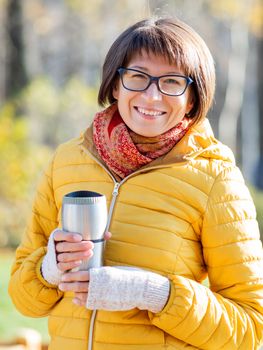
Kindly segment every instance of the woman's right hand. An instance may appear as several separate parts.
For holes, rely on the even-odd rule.
[[[45,280],[51,284],[56,286],[60,283],[62,275],[67,271],[76,268],[80,266],[83,260],[86,260],[92,257],[93,242],[89,241],[83,241],[81,235],[77,233],[65,232],[60,229],[55,229],[51,234],[48,241],[47,247],[47,251],[43,259],[41,266],[41,273]]]
[[[94,246],[93,242],[89,241],[82,240],[82,236],[77,233],[66,232],[61,230],[56,230],[54,233],[54,241],[55,245],[56,253],[57,266],[60,271],[64,272],[80,266],[83,260],[87,260],[91,258],[93,254],[93,250]]]
[[[81,234],[62,231],[61,229],[55,229],[51,234],[49,238],[47,248],[47,252],[43,259],[41,266],[41,271],[42,275],[46,281],[53,285],[57,285],[61,282],[61,278],[64,273],[80,266],[83,260],[87,260],[91,258],[93,254],[92,250],[94,246],[93,242],[87,241],[82,240]],[[104,236],[104,240],[108,240],[111,236],[110,232],[106,232]]]

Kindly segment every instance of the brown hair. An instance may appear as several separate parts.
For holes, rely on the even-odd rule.
[[[116,85],[119,78],[117,71],[118,67],[126,67],[134,55],[143,51],[166,57],[170,64],[176,64],[177,67],[183,69],[186,75],[192,78],[194,82],[191,86],[194,93],[195,104],[188,117],[194,117],[196,123],[205,117],[213,101],[215,86],[215,71],[213,59],[207,46],[201,37],[190,27],[183,22],[177,19],[167,18],[150,18],[136,23],[124,31],[115,41],[112,45],[107,54],[103,65],[102,80],[98,96],[98,101],[100,105],[104,106],[108,103],[112,103],[116,101],[113,95],[113,89]]]

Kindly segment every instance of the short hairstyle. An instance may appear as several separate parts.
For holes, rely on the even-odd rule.
[[[183,22],[174,18],[150,18],[136,23],[125,30],[115,41],[110,48],[107,54],[103,65],[102,80],[98,96],[98,101],[101,107],[116,101],[113,95],[113,90],[117,83],[119,78],[117,71],[118,67],[126,67],[135,54],[144,52],[164,56],[170,64],[175,64],[178,68],[183,70],[186,75],[192,78],[194,82],[191,86],[194,96],[194,106],[188,117],[195,118],[195,123],[206,117],[208,111],[211,106],[213,100],[215,87],[215,70],[213,58],[207,46],[204,41],[193,29]]]

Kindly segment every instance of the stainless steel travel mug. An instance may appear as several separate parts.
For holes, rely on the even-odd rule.
[[[77,191],[66,194],[63,198],[62,207],[62,228],[64,231],[73,232],[81,234],[84,240],[90,240],[94,243],[93,256],[88,260],[84,261],[77,270],[86,270],[92,267],[102,267],[103,259],[104,235],[107,223],[107,212],[106,197],[100,193],[89,191]]]

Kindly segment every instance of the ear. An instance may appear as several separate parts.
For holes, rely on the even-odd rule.
[[[189,100],[187,106],[186,114],[189,114],[193,108],[195,103],[195,97],[191,95],[189,96]]]
[[[119,85],[120,84],[116,83],[113,88],[112,93],[113,97],[117,100],[119,99]]]

